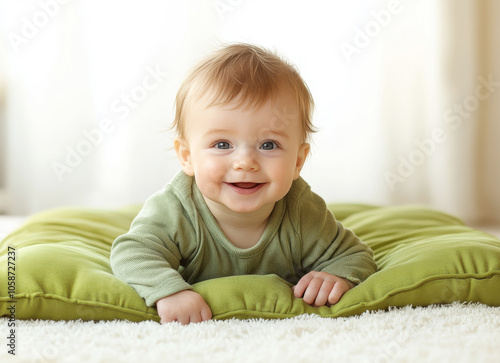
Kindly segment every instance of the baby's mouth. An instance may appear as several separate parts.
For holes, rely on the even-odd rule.
[[[227,183],[227,185],[231,187],[233,191],[234,191],[239,194],[244,195],[251,195],[258,192],[265,184],[265,183],[243,182],[236,182],[234,183]]]
[[[260,185],[261,183],[242,182],[241,182],[239,183],[230,183],[233,185],[239,188],[246,189],[251,189],[256,187]]]

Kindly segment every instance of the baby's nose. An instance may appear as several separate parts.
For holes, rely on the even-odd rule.
[[[233,167],[235,170],[250,171],[255,171],[259,169],[259,167],[256,156],[254,151],[247,149],[238,152],[235,158],[233,163]]]

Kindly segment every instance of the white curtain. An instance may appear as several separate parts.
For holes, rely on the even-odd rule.
[[[458,215],[470,223],[500,223],[500,43],[497,36],[500,32],[500,3],[495,1],[448,1],[422,3],[414,2],[407,8],[414,14],[421,13],[420,21],[416,23],[402,22],[387,40],[384,52],[382,114],[382,120],[386,132],[390,163],[385,175],[391,190],[389,203],[425,203]]]
[[[379,1],[365,2],[260,0],[154,1],[43,0],[18,2],[0,1],[0,29],[4,53],[0,52],[0,94],[5,94],[3,106],[5,136],[2,144],[7,213],[27,214],[62,205],[113,208],[140,202],[162,187],[179,169],[168,128],[173,116],[173,101],[178,87],[189,68],[208,52],[226,42],[245,41],[276,50],[296,65],[311,89],[316,102],[315,123],[321,131],[314,136],[313,150],[302,175],[327,202],[351,202],[387,205],[409,203],[426,204],[459,216],[470,222],[500,222],[499,161],[500,71],[498,35],[500,10],[496,1]]]

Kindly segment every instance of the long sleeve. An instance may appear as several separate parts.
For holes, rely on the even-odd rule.
[[[177,243],[173,242],[173,236],[169,235],[169,231],[181,231],[185,233],[184,240],[188,241],[193,238],[189,228],[185,228],[186,222],[181,203],[176,199],[174,194],[169,191],[169,186],[149,198],[140,212],[134,220],[128,233],[118,237],[112,245],[110,261],[113,272],[117,277],[131,285],[146,302],[147,306],[153,306],[158,299],[192,287],[180,276],[179,269],[186,251],[182,251]]]
[[[351,231],[338,222],[328,209],[323,199],[311,191],[308,185],[299,192],[303,195],[296,197],[298,201],[294,207],[297,220],[294,224],[300,238],[301,268],[305,271],[323,271],[350,280],[357,285],[376,271],[377,267],[373,257],[373,251]]]

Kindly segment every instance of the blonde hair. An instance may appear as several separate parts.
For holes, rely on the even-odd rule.
[[[254,107],[260,105],[270,98],[274,98],[284,93],[292,96],[298,105],[304,136],[304,141],[309,139],[311,133],[316,131],[312,123],[312,114],[314,106],[314,101],[307,86],[295,68],[275,54],[255,45],[239,43],[227,46],[219,50],[196,66],[180,86],[175,102],[175,117],[171,129],[173,129],[179,138],[184,139],[185,114],[190,104],[195,100],[207,95],[211,91],[213,98],[208,106],[224,105],[230,102],[238,96],[240,100],[238,107]]]

